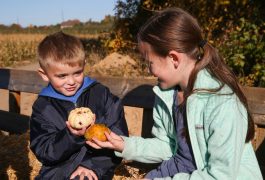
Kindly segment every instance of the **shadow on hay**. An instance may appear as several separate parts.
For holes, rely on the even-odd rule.
[[[4,136],[0,133],[0,179],[3,180],[9,179],[10,176],[14,178],[14,174],[11,174],[11,171],[6,171],[11,168],[12,168],[17,178],[17,179],[21,179],[25,180],[30,179],[30,175],[32,168],[29,164],[29,159],[28,157],[29,151],[28,147],[29,133],[25,133],[21,135],[14,135]]]

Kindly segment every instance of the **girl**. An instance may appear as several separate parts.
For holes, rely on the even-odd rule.
[[[154,138],[146,139],[139,137],[121,137],[114,134],[106,135],[109,142],[101,142],[95,139],[87,143],[95,148],[111,148],[116,150],[116,155],[126,159],[149,163],[162,162],[160,166],[146,175],[147,179],[163,178],[172,179],[230,179],[263,179],[250,141],[254,135],[254,124],[248,108],[247,101],[240,88],[233,73],[225,64],[223,59],[218,53],[216,49],[203,39],[202,31],[196,19],[186,12],[178,8],[165,10],[152,17],[140,30],[138,36],[138,42],[141,53],[148,62],[151,73],[158,78],[159,86],[154,87],[156,98],[154,108],[154,125],[152,131]],[[184,92],[184,102],[178,102],[176,86],[179,86]]]

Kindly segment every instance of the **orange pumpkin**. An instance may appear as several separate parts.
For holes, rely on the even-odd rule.
[[[68,120],[71,127],[77,129],[82,129],[84,127],[88,127],[94,120],[95,116],[91,110],[89,108],[85,107],[79,107],[81,108],[76,108],[71,111],[68,117]]]
[[[85,135],[84,135],[87,140],[92,140],[92,138],[95,138],[99,140],[104,142],[108,140],[107,139],[104,133],[105,132],[109,133],[111,132],[109,128],[103,124],[95,124],[93,125],[86,130]]]

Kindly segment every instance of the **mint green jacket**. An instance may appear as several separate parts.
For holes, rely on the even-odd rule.
[[[262,177],[253,148],[250,142],[245,143],[248,124],[247,117],[247,112],[235,94],[231,94],[231,90],[228,86],[224,86],[219,92],[213,93],[198,91],[189,96],[187,100],[187,121],[190,140],[197,168],[192,174],[182,173],[177,174],[172,178],[175,180],[203,180],[207,179],[236,180],[257,180],[262,179]],[[122,153],[116,152],[116,155],[124,158],[128,160],[133,160],[146,163],[154,163],[169,159],[176,153],[177,148],[176,134],[173,121],[172,112],[174,90],[162,90],[157,86],[153,89],[157,97],[155,103],[153,111],[154,125],[151,131],[155,138],[145,139],[138,137],[123,137],[125,142],[125,147]],[[201,70],[198,75],[193,89],[212,89],[217,88],[221,85],[205,70]],[[172,179],[170,176],[163,179]]]

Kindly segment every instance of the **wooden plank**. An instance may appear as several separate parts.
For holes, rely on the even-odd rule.
[[[265,150],[265,128],[258,126],[257,127],[255,132],[256,132],[255,136],[256,134],[256,149],[258,150],[259,148],[263,148]],[[265,151],[264,152],[264,166],[265,164]],[[264,147],[262,147],[263,145]]]
[[[29,116],[22,115],[15,113],[8,112],[0,110],[0,130],[3,130],[11,133],[20,134],[25,133],[29,128],[29,120],[30,120]]]
[[[244,93],[247,98],[250,109],[253,114],[265,114],[265,88],[251,87],[243,87],[242,89]]]
[[[150,89],[157,83],[155,79],[151,79],[141,78],[135,79],[116,77],[103,77],[91,76],[100,82],[110,88],[111,92],[116,95],[123,99],[125,105],[138,107],[151,108],[153,104],[154,100],[154,92]],[[35,71],[31,71],[8,69],[0,69],[0,88],[5,89],[16,91],[28,92],[37,94],[46,84]],[[242,88],[249,102],[250,109],[253,114],[265,114],[265,88],[245,87]]]
[[[248,100],[256,102],[259,102],[265,104],[265,88],[255,87],[250,87],[244,86],[243,89],[242,89]]]
[[[109,88],[113,94],[123,99],[124,106],[125,105],[136,107],[152,108],[154,100],[154,94],[152,90],[153,85],[157,83],[155,79],[149,79],[145,78],[139,79],[134,79],[118,77],[105,77],[91,76],[92,79],[95,79]],[[10,69],[0,69],[0,88],[4,89],[8,89],[13,91],[17,91],[33,93],[38,94],[43,87],[47,85],[40,77],[37,72],[33,71],[18,70]]]
[[[39,93],[39,92],[46,84],[35,71],[16,70],[12,69],[0,69],[0,88],[4,89],[8,89],[12,91],[18,91],[34,93]]]
[[[32,108],[33,104],[37,98],[38,96],[37,94],[22,92],[21,93],[21,101],[20,114],[26,115],[30,116],[32,113]]]
[[[255,124],[256,124],[260,126],[265,128],[265,115],[257,114],[252,114],[252,116],[254,120]]]
[[[4,89],[0,89],[0,95],[1,99],[0,104],[0,109],[2,110],[9,111],[9,103],[8,105],[9,99],[9,90]]]
[[[249,108],[252,114],[265,114],[265,103],[257,102],[249,100],[248,101]]]
[[[93,76],[91,77],[95,79],[106,86],[110,89],[112,93],[119,97],[123,100],[124,105],[136,107],[148,108],[152,108],[154,103],[154,93],[152,90],[153,86],[157,83],[156,80],[152,79],[144,79],[146,78],[139,79],[135,79],[116,77],[99,77]]]

